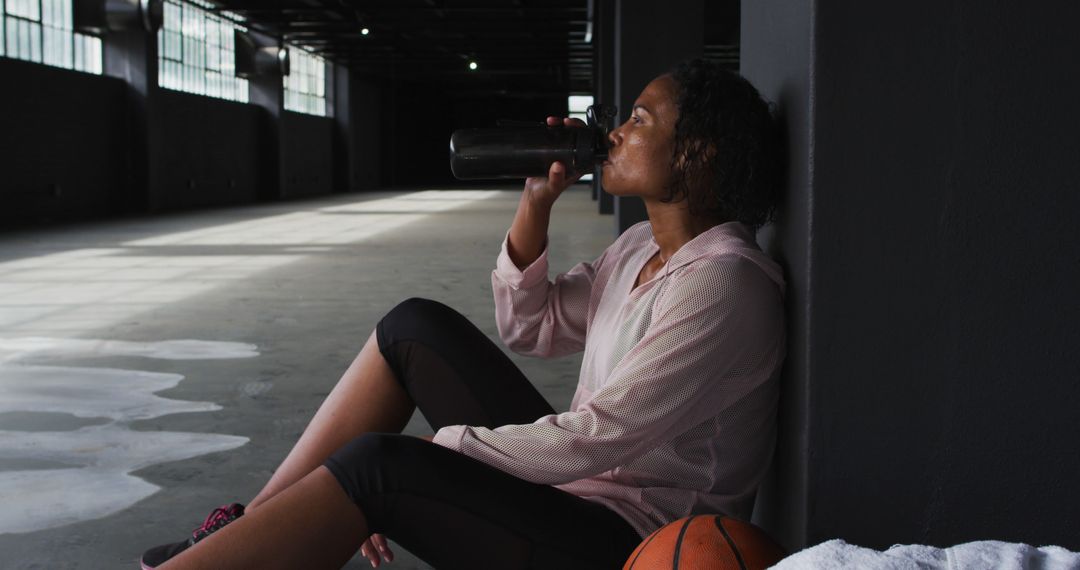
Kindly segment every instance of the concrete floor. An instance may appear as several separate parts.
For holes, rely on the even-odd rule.
[[[412,295],[436,299],[458,309],[497,343],[490,279],[500,242],[511,222],[521,193],[518,185],[501,189],[366,193],[317,200],[89,224],[0,235],[0,506],[0,568],[133,568],[145,547],[182,539],[218,504],[251,499],[283,458],[383,314]],[[552,276],[599,255],[615,236],[612,217],[598,215],[587,185],[569,189],[555,206],[549,238]],[[514,355],[506,351],[558,411],[567,409],[575,387],[581,355],[547,361]],[[430,568],[395,544],[396,560],[387,568]],[[426,421],[416,412],[404,433],[431,434]],[[347,568],[370,568],[356,557]],[[203,343],[161,343],[193,339]]]

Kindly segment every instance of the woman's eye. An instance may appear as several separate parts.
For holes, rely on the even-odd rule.
[[[640,120],[639,118],[635,116],[631,116],[631,121],[636,124],[640,122]]]

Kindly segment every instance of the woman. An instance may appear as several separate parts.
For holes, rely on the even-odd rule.
[[[770,219],[776,197],[771,120],[767,105],[748,81],[713,64],[695,59],[652,81],[637,98],[629,120],[610,133],[610,158],[603,165],[603,187],[610,194],[643,198],[650,220],[630,227],[598,258],[547,281],[546,233],[553,203],[577,177],[554,162],[546,178],[529,178],[492,275],[498,330],[503,341],[517,353],[547,357],[585,351],[579,384],[569,411],[557,414],[504,354],[460,314],[434,300],[410,299],[393,308],[381,321],[272,479],[246,509],[238,504],[216,510],[189,541],[152,549],[143,556],[144,567],[341,567],[359,548],[374,566],[391,557],[384,534],[438,568],[620,568],[644,536],[665,523],[693,513],[723,513],[748,519],[757,487],[773,447],[778,372],[784,353],[781,270],[755,245],[753,230]],[[417,406],[437,433],[421,439],[399,434]]]

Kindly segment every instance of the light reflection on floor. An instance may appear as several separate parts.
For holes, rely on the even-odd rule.
[[[385,198],[317,208],[118,242],[112,247],[86,247],[0,262],[0,336],[21,334],[74,336],[107,326],[153,308],[204,293],[216,287],[237,282],[257,272],[295,262],[326,247],[359,242],[374,235],[422,220],[426,216],[499,195],[498,191],[465,190],[459,191],[421,191]],[[199,246],[227,246],[252,248],[251,254],[218,255],[201,252]]]
[[[132,430],[131,422],[170,414],[214,411],[222,408],[211,402],[195,402],[160,397],[154,394],[175,387],[184,377],[178,374],[109,368],[27,365],[15,363],[23,356],[19,352],[7,350],[7,362],[0,363],[0,417],[8,413],[66,414],[76,418],[107,419],[105,425],[92,425],[66,430],[0,430],[0,459],[10,463],[0,474],[0,533],[23,533],[106,516],[128,507],[158,491],[158,487],[129,473],[154,464],[179,460],[235,448],[247,443],[249,438],[222,434]],[[255,346],[238,343],[199,343],[201,351],[171,355],[146,343],[81,340],[71,349],[74,355],[91,348],[96,356],[111,356],[110,349],[117,349],[117,354],[176,360],[185,357],[205,358],[256,357]],[[61,340],[50,343],[54,349],[65,345]]]
[[[239,286],[255,273],[275,268],[418,221],[425,217],[499,195],[499,191],[429,191],[403,194],[224,223],[202,228],[84,245],[76,244],[0,262],[0,414],[9,414],[8,420],[36,413],[42,418],[90,418],[94,425],[49,420],[66,427],[21,430],[11,426],[28,420],[4,421],[0,436],[0,533],[25,532],[105,516],[129,506],[157,491],[157,487],[127,473],[149,465],[242,446],[248,439],[232,435],[131,431],[128,422],[180,412],[220,410],[214,402],[191,402],[157,397],[153,393],[177,386],[182,375],[110,368],[47,365],[76,356],[124,356],[183,359],[254,357],[254,346],[231,342],[155,339],[144,341],[87,338],[99,330],[223,286]],[[13,247],[0,241],[10,259]]]

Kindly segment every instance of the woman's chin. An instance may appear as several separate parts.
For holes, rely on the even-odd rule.
[[[604,191],[610,194],[619,196],[624,194],[623,190],[620,184],[610,176],[607,173],[607,169],[605,169],[601,178],[601,186]]]
[[[601,179],[601,188],[606,192],[614,196],[629,196],[636,195],[633,191],[629,190],[616,182],[610,182],[606,179]]]

